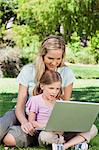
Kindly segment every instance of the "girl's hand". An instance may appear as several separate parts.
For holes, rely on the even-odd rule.
[[[32,123],[33,127],[37,129],[41,129],[45,127],[46,125],[47,124],[43,124],[36,122],[38,121],[32,121]]]
[[[26,123],[21,125],[21,128],[23,131],[24,132],[27,134],[31,135],[32,137],[34,135],[35,129],[32,124],[33,123],[28,122]]]

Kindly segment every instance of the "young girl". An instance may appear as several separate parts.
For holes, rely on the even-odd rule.
[[[79,143],[84,141],[85,140],[81,135],[80,133],[72,133],[54,132],[50,132],[42,131],[42,130],[46,125],[51,113],[56,100],[59,99],[61,100],[60,97],[62,93],[61,87],[62,81],[60,74],[57,72],[49,70],[47,70],[42,76],[39,83],[36,87],[33,92],[35,96],[32,96],[29,100],[26,105],[26,112],[28,116],[28,121],[33,125],[34,129],[34,135],[36,136],[40,136],[38,137],[39,141],[40,146],[41,145],[46,143],[49,144],[57,143],[58,144],[64,144],[64,149],[67,149],[72,146],[77,145],[75,146],[77,147]],[[81,150],[87,150],[88,147],[86,143],[84,144],[83,145],[83,149]],[[80,137],[80,141],[79,139]],[[82,137],[82,141],[81,139]]]
[[[31,97],[26,104],[26,112],[28,116],[28,121],[33,125],[34,129],[34,131],[35,135],[46,126],[48,120],[51,113],[56,100],[59,99],[62,93],[61,87],[62,81],[61,77],[59,73],[51,70],[47,70],[42,76],[39,83],[34,90],[33,93],[34,96]],[[61,136],[61,132],[60,135],[61,138],[60,143],[62,143],[64,142],[64,138]],[[57,137],[56,141],[56,143],[58,139]],[[36,131],[39,130],[38,132]],[[56,133],[55,134],[56,136]],[[53,140],[52,141],[53,143]]]

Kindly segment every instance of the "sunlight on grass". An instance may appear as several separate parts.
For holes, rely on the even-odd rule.
[[[0,93],[16,93],[18,90],[18,85],[15,78],[0,78]]]
[[[77,79],[99,79],[99,65],[87,65],[75,64],[77,65],[73,64],[69,64],[71,65],[68,65],[73,71],[74,72]]]
[[[99,79],[76,79],[74,83],[74,88],[79,88],[92,87],[99,87]]]
[[[18,85],[15,78],[2,78],[4,79],[0,79],[0,93],[17,93],[18,89]],[[99,79],[76,79],[74,82],[74,88],[78,88],[93,87],[99,87]]]

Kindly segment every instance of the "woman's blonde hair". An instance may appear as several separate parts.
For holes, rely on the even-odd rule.
[[[51,35],[46,38],[44,40],[41,45],[38,56],[36,60],[36,65],[35,63],[36,71],[36,77],[35,77],[37,84],[45,71],[44,57],[48,52],[50,50],[55,50],[59,49],[63,51],[62,57],[62,61],[59,66],[59,67],[64,65],[64,58],[63,60],[65,53],[65,42],[63,38],[63,37],[55,35]]]
[[[43,74],[39,82],[35,87],[33,91],[33,95],[38,95],[42,93],[43,93],[43,91],[40,86],[43,85],[47,85],[51,84],[55,82],[60,82],[62,85],[62,79],[59,73],[55,71],[50,70],[46,70]],[[62,89],[60,86],[60,90],[56,98],[58,98],[59,100],[61,93],[62,95]]]

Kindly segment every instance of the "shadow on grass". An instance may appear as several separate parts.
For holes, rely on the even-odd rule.
[[[17,93],[0,93],[0,117],[2,115],[7,111],[11,109],[15,106],[17,98]]]
[[[99,103],[99,87],[88,87],[86,88],[75,88],[73,91],[72,96],[72,100],[73,100],[79,101],[77,100],[81,101],[90,102],[94,102]]]
[[[88,102],[92,102],[99,103],[99,87],[89,87],[85,88],[75,88],[73,91],[72,96],[72,100],[78,101],[79,99],[79,101]],[[99,129],[99,113],[96,119],[95,123],[98,129]]]

